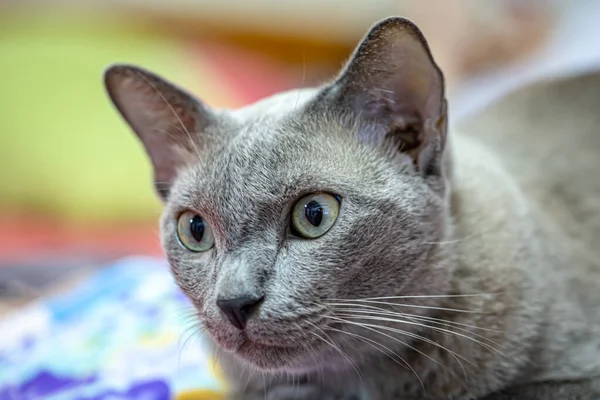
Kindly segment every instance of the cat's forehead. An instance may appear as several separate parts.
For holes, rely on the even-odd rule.
[[[396,176],[372,146],[367,146],[360,138],[360,128],[353,119],[349,119],[342,114],[330,112],[321,107],[309,107],[318,90],[304,89],[278,94],[222,116],[227,119],[211,136],[217,138],[203,149],[196,162],[182,172],[172,188],[172,200],[180,205],[196,209],[206,208],[223,210],[237,205],[245,209],[251,206],[287,204],[300,195],[315,191],[329,191],[342,195],[348,190],[356,193],[386,186]]]
[[[326,130],[314,130],[307,126],[264,116],[260,121],[246,124],[237,135],[207,151],[205,158],[192,167],[186,183],[191,191],[201,197],[232,197],[255,199],[283,196],[289,191],[328,187],[335,183],[342,183],[348,179],[344,167],[352,169],[352,160],[347,159],[347,153],[340,151],[340,147],[334,144],[341,138],[332,136]]]
[[[294,111],[295,104],[285,106],[287,100],[298,98],[298,92],[269,99],[264,104],[258,103],[252,106],[254,110],[240,110],[241,116],[222,136],[222,140],[214,143],[203,151],[197,161],[181,174],[173,189],[173,198],[185,201],[188,206],[208,204],[212,207],[223,207],[233,199],[242,199],[248,203],[270,203],[278,201],[285,202],[303,192],[323,190],[338,191],[346,187],[361,187],[360,182],[376,182],[381,169],[373,164],[375,159],[364,147],[360,145],[351,131],[351,126],[320,116]],[[273,107],[287,107],[288,112],[262,112]],[[306,100],[305,93],[300,93],[299,103]]]
[[[242,122],[249,122],[266,117],[280,117],[292,114],[303,108],[306,104],[315,97],[319,90],[316,88],[306,88],[304,89],[298,89],[280,93],[271,96],[235,111],[232,113],[235,118]]]

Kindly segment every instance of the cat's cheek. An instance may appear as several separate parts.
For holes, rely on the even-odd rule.
[[[195,307],[201,312],[204,303],[208,296],[207,290],[209,286],[203,283],[209,279],[208,272],[204,270],[204,265],[198,260],[191,258],[187,255],[182,255],[172,252],[167,254],[167,259],[171,269],[171,273],[176,283],[184,294],[188,297]]]

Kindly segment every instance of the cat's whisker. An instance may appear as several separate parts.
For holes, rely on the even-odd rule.
[[[179,322],[184,323],[190,323],[199,321],[199,316],[197,315],[197,311],[192,307],[189,309],[181,312],[181,315],[179,315]]]
[[[383,335],[422,355],[427,358],[439,365],[445,368],[445,366],[438,361],[434,359],[430,356],[424,353],[418,349],[403,341],[399,339],[383,333],[376,330],[375,328],[379,328],[392,331],[403,334],[410,337],[423,340],[433,345],[436,345],[440,347],[444,347],[429,339],[416,334],[394,328],[378,325],[370,324],[347,320],[348,317],[344,314],[340,315],[334,316],[327,316],[327,318],[337,320],[337,321],[352,325],[359,326]]]
[[[331,299],[337,301],[346,301],[369,300],[377,300],[400,299],[427,298],[452,298],[475,297],[482,297],[494,296],[504,294],[501,292],[496,293],[487,293],[465,294],[453,294],[431,295],[413,295],[391,296],[375,297],[355,299]]]
[[[413,316],[409,314],[405,314],[382,311],[364,310],[357,309],[351,308],[346,309],[340,309],[335,311],[340,312],[355,313],[365,315],[379,315],[383,316],[400,317],[405,318],[410,321],[417,323],[421,322],[441,325],[471,334],[475,337],[485,340],[496,346],[500,346],[498,343],[482,335],[476,333],[469,330],[450,325],[443,322],[433,321],[420,319],[420,316]],[[427,326],[430,328],[436,328],[434,327]]]
[[[178,139],[172,134],[166,130],[158,128],[152,128],[152,130],[159,132],[168,136],[182,148],[182,149],[187,151],[187,147]],[[181,131],[181,129],[175,125],[171,125],[175,128]]]
[[[361,300],[363,299],[350,300],[349,303],[341,302],[335,302],[335,298],[333,303],[327,303],[328,306],[352,306],[357,304],[355,303],[361,303],[376,304],[401,307],[417,308],[435,310],[440,311],[444,311],[465,313],[478,314],[482,314],[482,311],[477,311],[451,308],[430,306],[410,304],[401,303],[397,303],[387,302],[375,300]]]
[[[468,359],[456,352],[449,349],[437,342],[431,339],[416,333],[400,330],[404,335],[424,342],[432,345],[448,352],[461,366],[464,373],[464,369],[461,362],[456,358],[459,358],[468,363],[474,366],[476,365],[474,362]],[[353,314],[354,310],[353,312],[349,313],[336,314],[347,318],[360,319],[362,315]],[[376,316],[371,315],[370,318],[364,318],[371,320],[376,318]],[[383,328],[385,326],[379,325]],[[392,329],[398,329],[397,327]]]
[[[302,81],[300,86],[302,87],[304,85],[306,77],[306,55],[307,54],[303,53],[303,59],[302,68],[303,66],[302,73]],[[294,114],[296,111],[301,94],[301,91],[298,91],[298,96],[297,94],[296,100],[293,111]]]
[[[466,324],[434,317],[417,315],[406,313],[402,313],[387,309],[382,307],[378,307],[370,305],[364,305],[360,304],[355,306],[343,309],[343,310],[347,311],[361,310],[363,312],[371,310],[377,311],[391,315],[396,316],[409,318],[413,318],[438,324],[455,327],[457,329],[471,332],[466,328],[490,332],[502,332],[502,331],[494,329],[480,327],[473,325]],[[336,308],[336,310],[342,310],[341,308]]]
[[[245,383],[243,387],[244,392],[245,392],[249,384],[252,374],[250,370],[246,368],[242,368],[241,370],[241,374],[240,379],[242,379],[245,372],[246,376],[246,378]]]
[[[485,340],[499,347],[502,345],[493,340],[481,334],[479,334],[468,329],[462,328],[458,326],[450,324],[451,323],[440,321],[436,321],[425,319],[426,317],[422,318],[418,316],[405,315],[404,317],[410,320],[414,320],[422,322],[427,322],[433,324],[444,326],[455,329],[459,331],[471,334],[475,337]],[[481,328],[483,330],[493,332],[501,332],[500,330],[496,330]],[[464,324],[454,323],[456,324],[477,329],[479,328],[468,325]]]
[[[185,126],[183,130],[179,127],[173,124],[171,126],[176,129],[181,133],[186,135],[188,138],[191,144],[196,155],[199,160],[201,159],[199,148],[198,148],[196,143],[192,137],[192,134],[198,134],[194,132],[190,132]],[[187,147],[183,147],[184,150],[187,150]]]
[[[198,329],[199,328],[198,324],[192,323],[190,321],[190,326],[184,329],[183,334],[182,332],[181,337],[180,339],[186,336],[191,332],[189,331],[194,331]]]
[[[349,321],[343,318],[331,316],[327,316],[327,318],[343,323],[350,325],[361,327],[363,329],[371,331],[388,338],[420,354],[431,361],[445,369],[449,368],[437,360],[426,354],[418,349],[399,339],[377,329],[377,328],[403,334],[409,334],[411,333],[400,330],[383,326],[362,323],[353,321]],[[422,382],[415,370],[414,372],[420,382]],[[459,360],[457,360],[461,366],[464,372],[464,368]],[[423,390],[425,391],[424,385]],[[429,339],[423,338],[427,340]]]
[[[320,370],[317,370],[317,380],[319,380],[319,371],[320,371],[323,382],[324,385],[325,381],[325,377],[322,364],[319,360],[319,355],[317,351],[314,346],[310,343],[307,343],[309,350],[312,354],[314,354],[316,362],[317,362],[317,366]],[[294,324],[299,331],[302,331],[303,329],[299,324],[295,322]]]
[[[213,371],[215,371],[219,369],[222,364],[222,362],[221,358],[223,354],[223,351],[221,347],[217,346],[217,349],[212,360],[212,367]]]
[[[358,367],[345,352],[336,345],[331,339],[327,340],[316,333],[312,331],[307,331],[324,342],[328,344],[333,348],[347,360],[355,371],[361,380],[362,382],[363,378],[362,375]],[[321,328],[314,324],[309,321],[305,321],[310,325],[321,332],[326,336],[329,336]]]
[[[181,355],[183,351],[188,343],[192,338],[197,339],[202,330],[200,325],[195,325],[197,326],[192,326],[186,329],[184,333],[181,335],[180,339],[184,337],[184,336],[188,336],[187,337],[179,347],[178,362],[178,369],[181,363]]]
[[[436,342],[423,336],[399,329],[381,325],[372,324],[349,321],[344,318],[332,317],[347,324],[356,325],[392,339],[418,353],[444,368],[449,369],[447,366],[434,359],[420,350],[392,336],[379,331],[376,329],[381,329],[400,334],[428,343],[449,353],[459,365],[466,379],[467,377],[466,371],[460,359],[476,367],[476,364],[472,361]],[[347,318],[353,318],[350,316],[342,315]]]
[[[456,332],[446,329],[432,326],[412,321],[384,317],[363,315],[351,315],[348,317],[359,319],[366,319],[384,322],[391,322],[418,326],[427,328],[441,332],[447,333],[465,338],[466,339],[472,341],[477,344],[504,357],[509,358],[505,354],[498,349],[490,345],[475,338]]]
[[[199,318],[197,311],[193,306],[187,306],[189,307],[185,307],[185,309],[181,310],[181,312],[182,316],[187,317],[192,317]]]
[[[336,332],[348,335],[356,338],[368,344],[390,358],[399,365],[406,369],[412,369],[409,363],[399,355],[388,347],[376,341],[361,335],[351,332],[344,331],[333,327],[326,327],[322,328],[329,331]],[[404,364],[400,363],[397,359],[391,356],[393,355],[402,361]],[[392,354],[385,353],[384,349]]]
[[[347,360],[355,371],[362,381],[362,375],[359,370],[355,363],[350,359],[348,355],[331,342],[328,341],[319,335],[314,332],[310,331],[308,332],[333,348],[334,349]]]
[[[477,238],[479,238],[484,235],[491,232],[491,228],[490,230],[486,230],[481,232],[477,232],[466,236],[465,237],[451,240],[436,241],[424,242],[423,243],[427,245],[448,245],[460,243]]]
[[[321,381],[321,384],[325,384],[325,376],[322,363],[319,360],[319,353],[311,343],[308,343],[309,350],[314,356],[316,361],[317,367],[317,382]]]
[[[182,323],[189,324],[189,326],[188,327],[184,329],[184,331],[181,336],[183,337],[184,336],[188,334],[190,330],[194,330],[199,329],[200,325],[196,322],[198,321],[187,320],[189,321],[182,321]]]
[[[415,369],[403,358],[395,352],[388,347],[373,340],[358,334],[341,330],[331,327],[326,327],[325,329],[355,337],[363,342],[368,344],[379,351],[386,356],[403,368],[411,370],[414,373],[422,388],[425,395],[426,392],[424,384]],[[386,350],[391,353],[391,355],[385,352],[382,348]],[[400,359],[404,364],[397,360]],[[392,355],[398,358],[398,359],[392,357]]]

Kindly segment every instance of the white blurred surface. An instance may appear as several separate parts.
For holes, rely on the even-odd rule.
[[[450,118],[455,123],[472,115],[502,96],[527,84],[535,81],[567,77],[594,71],[600,70],[600,0],[564,0],[561,5],[562,9],[557,25],[549,40],[543,48],[527,60],[495,71],[491,71],[470,79],[457,87],[455,91],[449,94]]]

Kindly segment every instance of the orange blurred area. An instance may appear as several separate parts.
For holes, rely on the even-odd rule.
[[[59,259],[67,257],[115,258],[133,254],[162,255],[158,235],[158,230],[156,222],[150,219],[126,224],[117,224],[101,223],[91,224],[75,223],[65,224],[47,215],[20,215],[14,214],[0,217],[0,261],[7,264],[21,262],[32,262],[45,263],[39,258],[48,257]]]

